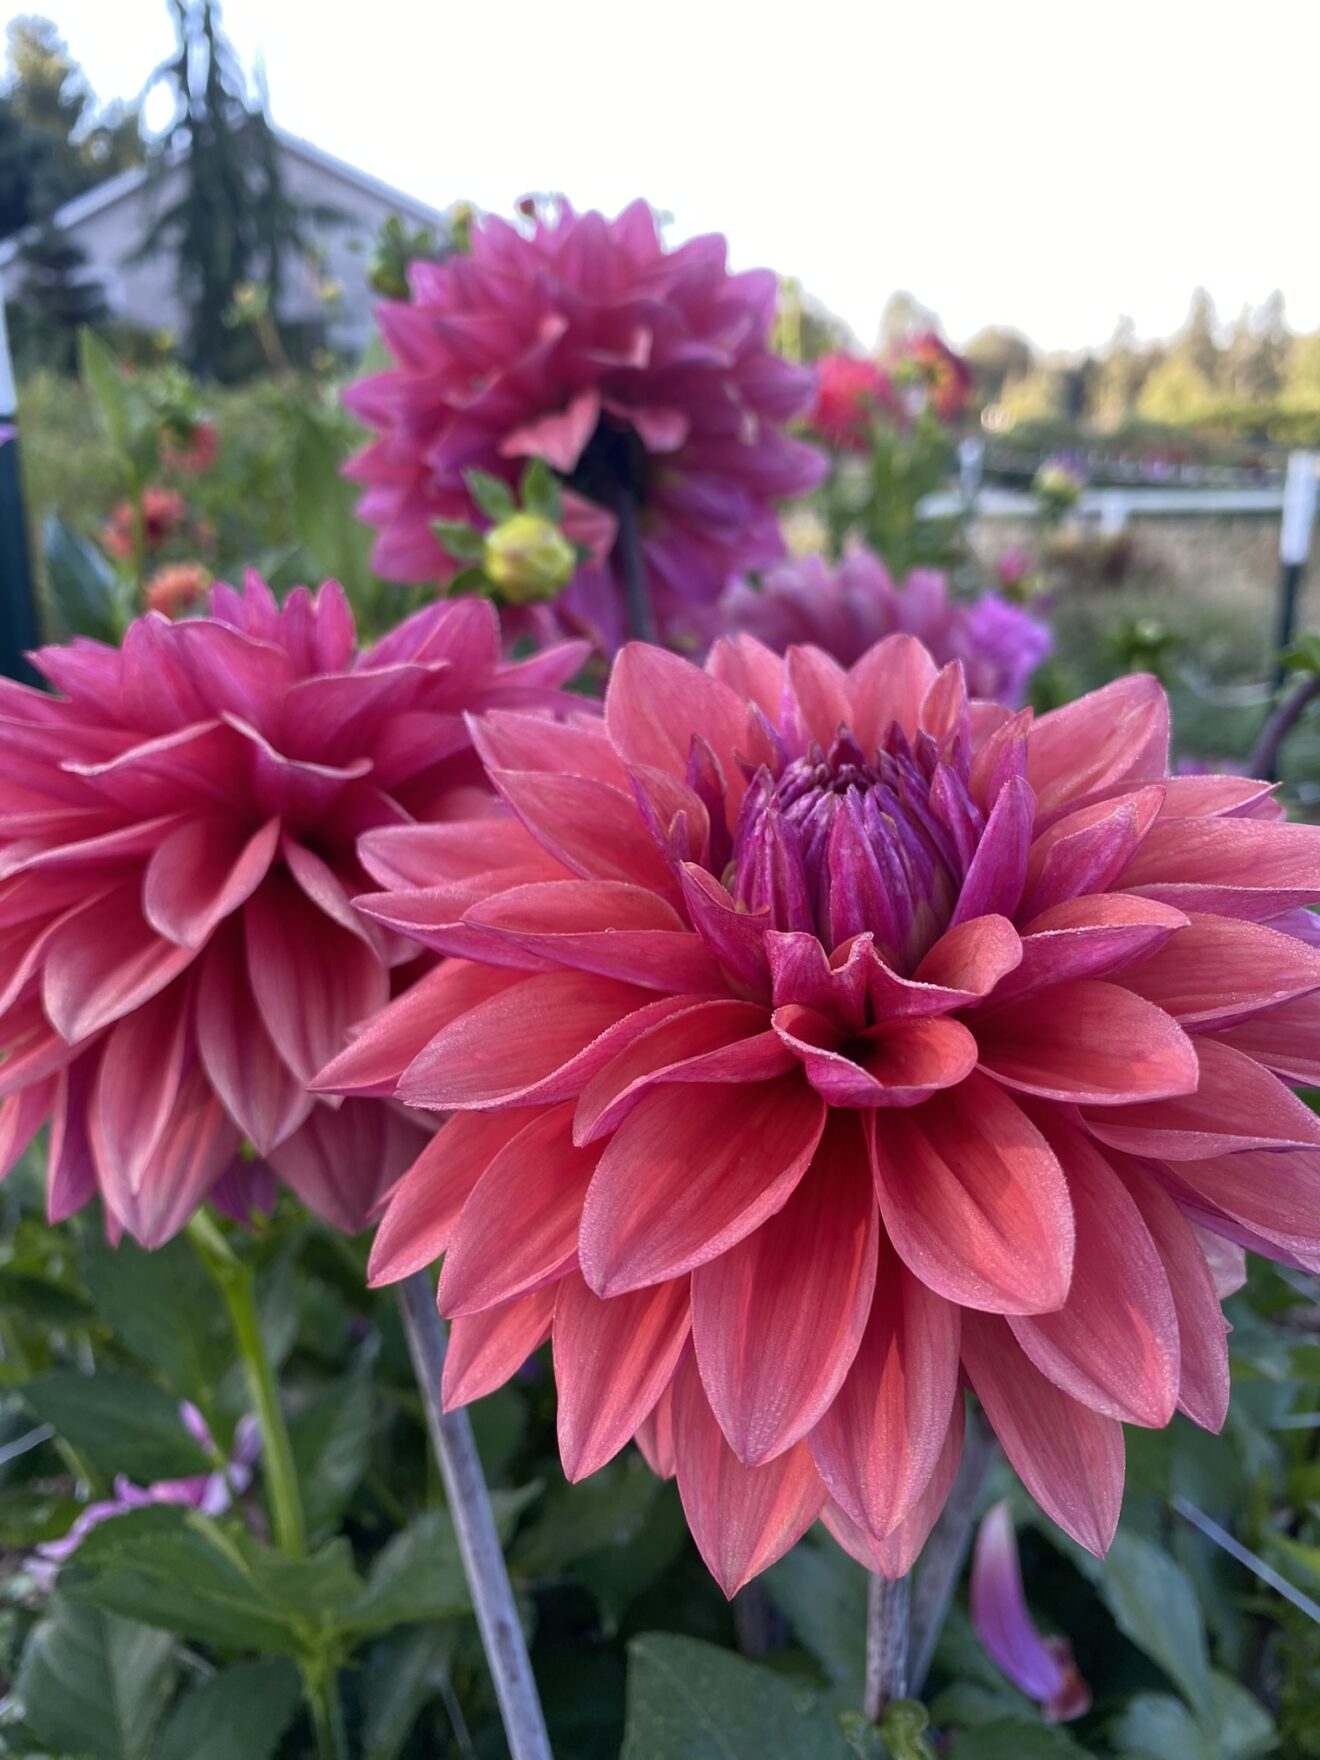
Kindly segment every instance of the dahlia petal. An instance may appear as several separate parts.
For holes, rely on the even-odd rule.
[[[491,1113],[459,1113],[447,1120],[389,1194],[373,1243],[368,1266],[368,1283],[372,1288],[396,1282],[438,1259],[447,1246],[458,1216],[482,1173],[499,1152],[527,1126],[527,1115],[519,1111]]]
[[[821,1419],[845,1379],[862,1338],[876,1277],[877,1212],[863,1135],[857,1122],[837,1115],[827,1126],[811,1166],[783,1208],[727,1252],[693,1272],[691,1304],[696,1356],[709,1402],[733,1451],[745,1465],[754,1466],[790,1448]]]
[[[849,724],[852,712],[852,702],[848,676],[836,662],[818,648],[793,645],[784,657],[784,693],[781,714],[784,733],[794,750],[806,750],[813,741],[827,751],[841,728]]]
[[[656,1019],[645,1031],[631,1036],[610,1061],[598,1069],[581,1092],[575,1118],[575,1140],[582,1145],[612,1133],[651,1088],[662,1083],[757,1082],[785,1074],[794,1067],[794,1057],[767,1028],[769,1016],[761,1006],[727,998],[699,1001]]]
[[[1169,718],[1167,696],[1154,677],[1135,675],[1118,680],[1036,720],[1028,733],[1028,779],[1037,793],[1040,813],[1047,814],[1070,801],[1078,801],[1126,783],[1132,784],[1163,777],[1168,772]]]
[[[94,1198],[97,1188],[96,1166],[88,1126],[90,1105],[99,1066],[100,1046],[82,1055],[59,1072],[52,1111],[47,1166],[47,1220],[52,1226],[66,1220]]]
[[[1198,1081],[1197,1053],[1190,1039],[1176,1023],[1154,1005],[1113,983],[1081,978],[987,1012],[976,1021],[982,1068],[1008,1087],[1060,1101],[1113,1106],[1193,1093]]]
[[[441,1311],[451,1316],[479,1311],[519,1296],[563,1273],[574,1261],[583,1203],[597,1162],[596,1152],[578,1149],[571,1140],[572,1105],[565,1102],[536,1114],[489,1161],[465,1203],[447,1249],[439,1285]]]
[[[1112,1540],[1120,1510],[1125,1470],[1122,1424],[1079,1404],[1037,1371],[1021,1351],[1006,1322],[988,1315],[965,1313],[960,1354],[968,1377],[1011,1464],[1034,1499],[1059,1526],[1087,1550],[1102,1557]]]
[[[487,768],[517,771],[541,771],[590,777],[621,789],[627,784],[626,770],[600,721],[554,722],[545,717],[506,711],[496,711],[468,718],[473,745]]]
[[[1185,929],[1189,921],[1185,914],[1151,900],[1123,894],[1105,894],[1068,899],[1027,922],[1021,931],[1022,963],[999,984],[994,1001],[1007,1001],[1053,985],[1125,969],[1165,945],[1171,936]]]
[[[1263,807],[1271,802],[1280,784],[1246,778],[1238,775],[1171,776],[1164,781],[1165,801],[1161,817],[1166,818],[1201,818],[1209,816],[1254,816]]]
[[[396,892],[436,886],[446,881],[536,866],[544,879],[560,877],[558,866],[517,819],[501,818],[474,823],[399,824],[368,831],[359,841],[358,854],[367,872],[382,888]]]
[[[873,1300],[860,1347],[842,1388],[810,1434],[809,1444],[815,1464],[833,1499],[848,1517],[877,1540],[889,1535],[911,1513],[935,1474],[958,1401],[960,1316],[957,1306],[936,1294],[904,1267],[888,1244],[882,1241]]]
[[[438,1032],[471,1009],[521,981],[520,972],[481,966],[467,961],[449,960],[433,968],[364,1024],[356,1027],[352,1043],[326,1066],[309,1085],[314,1092],[392,1096],[403,1073]]]
[[[50,1077],[44,1081],[27,1088],[0,1101],[0,1181],[15,1167],[39,1129],[49,1116],[58,1094],[58,1078]]]
[[[718,992],[724,988],[718,967],[699,937],[686,929],[680,917],[664,899],[643,887],[611,881],[561,880],[517,887],[476,904],[464,914],[464,922],[510,940],[527,951],[564,965],[656,989],[684,993]]]
[[[392,1107],[373,1101],[349,1100],[337,1108],[325,1102],[315,1103],[303,1124],[274,1148],[267,1159],[272,1169],[310,1210],[343,1234],[354,1235],[364,1230],[381,1197],[415,1160],[426,1137],[417,1124]]]
[[[673,1434],[673,1382],[671,1381],[648,1416],[639,1425],[634,1438],[648,1465],[657,1476],[665,1480],[674,1479],[676,1471]]]
[[[566,1477],[574,1482],[595,1472],[626,1445],[671,1382],[690,1332],[689,1281],[683,1278],[602,1301],[577,1274],[569,1274],[557,1286],[552,1349],[558,1394],[558,1443]]]
[[[999,792],[974,855],[966,873],[950,926],[955,927],[971,919],[992,916],[1012,918],[1017,912],[1025,882],[1036,798],[1023,778],[1011,778]]]
[[[161,935],[185,948],[198,949],[222,920],[234,912],[251,896],[268,871],[279,841],[280,821],[272,818],[248,837],[241,827],[209,815],[188,820],[158,843],[144,874],[142,911],[148,923]]]
[[[1012,780],[1026,780],[1027,754],[1027,737],[1033,718],[1029,708],[1011,714],[1002,710],[1002,719],[986,732],[972,759],[968,778],[969,792],[983,811],[990,812],[1002,791]],[[974,745],[978,736],[977,711],[996,708],[992,705],[972,704]]]
[[[1290,1081],[1311,1086],[1320,1086],[1320,995],[1312,994],[1216,1032],[1215,1038]]]
[[[368,946],[307,905],[289,875],[271,871],[242,909],[248,973],[261,1019],[280,1056],[303,1084],[310,1082],[343,1046],[352,1027],[388,1002],[389,976]]]
[[[1219,817],[1157,821],[1116,883],[1125,890],[1135,890],[1178,908],[1260,921],[1320,900],[1320,842],[1311,826]]]
[[[1320,1147],[1320,1119],[1277,1078],[1247,1056],[1209,1037],[1199,1036],[1195,1042],[1201,1077],[1196,1090],[1173,1098],[1085,1114],[1087,1129],[1102,1141],[1136,1155],[1181,1162],[1246,1150]]]
[[[571,873],[583,878],[623,882],[671,896],[675,885],[665,859],[645,830],[633,800],[620,789],[587,777],[493,770],[487,774],[531,835]]]
[[[353,909],[352,896],[358,889],[357,877],[349,884],[314,850],[285,833],[280,840],[280,852],[286,867],[301,891],[314,906],[340,927],[364,941],[378,958],[388,963],[400,963],[388,960],[386,941],[374,923],[364,914]]]
[[[1320,989],[1320,952],[1291,936],[1264,925],[1235,918],[1196,914],[1176,937],[1124,975],[1124,986],[1149,999],[1186,1026],[1209,1027],[1219,1022],[1228,1025]]]
[[[1074,896],[1106,892],[1125,870],[1155,822],[1164,798],[1160,787],[1156,786],[1080,809],[1055,821],[1034,841],[1029,852],[1023,914],[1031,918]]]
[[[761,995],[769,990],[767,931],[770,926],[769,910],[751,911],[738,909],[727,891],[714,876],[688,861],[678,871],[685,905],[695,928],[732,979]]]
[[[1119,1155],[1110,1160],[1139,1210],[1163,1262],[1176,1309],[1180,1346],[1179,1408],[1200,1426],[1217,1434],[1226,1419],[1230,1390],[1227,1328],[1220,1305],[1221,1296],[1198,1233],[1147,1169]]]
[[[550,1336],[558,1293],[574,1279],[569,1278],[560,1284],[549,1284],[482,1312],[458,1317],[451,1324],[441,1384],[442,1405],[447,1412],[468,1404],[503,1386]]]
[[[729,1447],[709,1406],[693,1358],[686,1359],[674,1381],[673,1442],[679,1491],[686,1519],[704,1561],[728,1598],[787,1551],[815,1520],[824,1503],[825,1491],[803,1442],[760,1466],[745,1467]]]
[[[433,1110],[450,1110],[497,1105],[522,1106],[554,1101],[579,1093],[594,1071],[618,1050],[617,1043],[596,1044],[610,1029],[651,1000],[646,991],[592,974],[567,971],[532,975],[491,995],[441,1028],[401,1075],[396,1092],[403,1102]]]
[[[891,976],[875,954],[871,935],[863,933],[828,956],[816,935],[799,932],[769,931],[764,943],[770,969],[773,998],[777,1007],[801,1005],[829,1019],[848,1032],[860,1030],[867,1022],[868,988],[876,975]],[[907,1000],[909,991],[917,999],[907,1011],[915,1014],[940,1012],[946,997],[930,988],[893,979],[901,1000]]]
[[[977,1042],[966,1026],[948,1019],[915,1019],[893,1022],[850,1036],[810,1009],[792,1005],[774,1010],[774,1032],[802,1063],[808,1081],[833,1108],[914,1107],[937,1090],[957,1085],[975,1068],[978,1056]]]
[[[1020,937],[1010,922],[1002,916],[982,915],[971,921],[961,921],[952,926],[932,946],[916,968],[913,979],[919,984],[940,986],[968,1000],[982,998],[994,990],[1000,980],[1016,968],[1022,957]]]
[[[1017,1104],[993,1083],[976,1073],[956,1089],[946,1090],[912,1111],[897,1110],[874,1116],[872,1162],[882,1216],[891,1241],[908,1268],[935,1292],[956,1303],[993,1312],[1036,1313],[1057,1309],[1066,1298],[1073,1266],[1074,1222],[1065,1176],[1047,1141]]]
[[[571,475],[597,426],[600,416],[601,400],[598,392],[589,388],[571,399],[562,411],[549,414],[512,431],[502,441],[499,450],[503,457],[540,457],[561,475]]]
[[[646,1095],[621,1125],[602,1153],[583,1211],[579,1247],[583,1276],[599,1296],[610,1296],[678,1276],[728,1250],[784,1204],[808,1166],[824,1126],[825,1106],[805,1084],[792,1075],[735,1089],[721,1085],[658,1089]]]
[[[99,1128],[99,1109],[90,1110],[89,1137],[108,1217],[146,1248],[158,1247],[180,1230],[223,1174],[238,1145],[238,1135],[209,1086],[199,1064],[194,1062],[180,1085],[166,1125],[147,1164],[136,1170],[136,1183],[131,1186],[122,1178],[120,1162],[108,1153]]]
[[[136,887],[130,884],[92,901],[84,910],[69,913],[47,944],[42,981],[42,1003],[53,1027],[70,1043],[81,1041],[155,996],[191,962],[194,953],[158,936],[140,916]]]
[[[922,702],[937,676],[937,667],[925,647],[913,635],[895,634],[879,642],[858,660],[848,674],[852,703],[851,728],[864,750],[874,751],[891,725],[896,723],[909,738],[916,734]]]
[[[736,806],[745,786],[734,753],[749,744],[749,726],[745,703],[722,681],[659,647],[631,642],[617,656],[606,696],[605,723],[611,742],[626,763],[654,767],[685,779],[693,733],[705,739],[723,769],[731,803]]]
[[[828,1501],[820,1514],[822,1521],[839,1544],[865,1568],[891,1580],[907,1575],[916,1563],[952,1489],[961,1460],[965,1422],[963,1401],[956,1399],[934,1469],[910,1510],[887,1534],[879,1535],[873,1529],[856,1524],[836,1502]]]
[[[1179,1329],[1173,1296],[1161,1257],[1138,1208],[1113,1169],[1079,1131],[1054,1116],[1044,1122],[1045,1133],[1066,1169],[1077,1230],[1073,1275],[1065,1304],[1054,1312],[1008,1320],[1019,1345],[1038,1370],[1082,1404],[1121,1421],[1159,1428],[1172,1418],[1179,1385]]]
[[[777,721],[780,713],[784,664],[781,656],[746,633],[720,636],[712,647],[705,667],[710,675],[731,688],[738,697],[757,706],[772,721]]]
[[[106,1035],[92,1105],[95,1121],[98,1164],[105,1175],[136,1196],[171,1117],[189,1054],[188,999],[175,992],[165,992],[114,1024]],[[149,1084],[142,1081],[144,1071],[152,1074]]]
[[[205,720],[141,743],[117,757],[97,764],[70,764],[71,773],[85,777],[103,797],[130,811],[155,816],[170,812],[195,810],[198,797],[238,806],[246,793],[243,777],[244,741],[226,724],[212,720]]]

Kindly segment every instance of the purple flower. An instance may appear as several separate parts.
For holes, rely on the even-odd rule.
[[[1008,1501],[1002,1501],[991,1508],[982,1521],[975,1546],[970,1585],[971,1622],[987,1654],[1014,1685],[1040,1704],[1047,1723],[1065,1722],[1083,1716],[1090,1707],[1092,1692],[1076,1667],[1068,1642],[1064,1637],[1041,1638],[1026,1604],[1016,1539]]]
[[[897,633],[915,635],[939,664],[962,661],[970,695],[1019,707],[1032,673],[1052,649],[1052,632],[1041,619],[991,592],[965,604],[952,598],[945,575],[933,570],[915,570],[897,587],[879,557],[859,549],[832,566],[817,555],[787,562],[768,570],[759,588],[740,580],[726,594],[721,607],[730,629],[750,634],[780,654],[796,643],[820,647],[845,667],[853,664],[875,643]]]
[[[250,1486],[261,1445],[256,1418],[246,1414],[237,1424],[230,1458],[210,1473],[154,1482],[142,1488],[121,1475],[114,1480],[114,1497],[86,1505],[63,1537],[39,1544],[29,1562],[30,1573],[42,1588],[50,1588],[61,1565],[75,1552],[91,1530],[103,1522],[144,1507],[165,1503],[190,1507],[212,1516],[224,1513]],[[180,1422],[203,1451],[219,1463],[221,1454],[199,1409],[189,1401],[180,1404]]]

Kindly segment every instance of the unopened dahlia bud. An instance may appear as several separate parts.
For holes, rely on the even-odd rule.
[[[571,579],[576,567],[576,552],[553,521],[531,512],[518,512],[491,530],[485,538],[483,570],[512,604],[526,604],[552,599]]]

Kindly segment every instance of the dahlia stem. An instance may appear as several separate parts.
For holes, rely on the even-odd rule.
[[[444,1412],[439,1391],[448,1341],[428,1273],[419,1270],[399,1285],[399,1302],[434,1454],[440,1469],[481,1636],[494,1681],[512,1760],[552,1760],[546,1727],[469,1420],[465,1411]]]
[[[985,1479],[998,1450],[995,1437],[974,1410],[968,1412],[962,1457],[950,1494],[923,1550],[913,1598],[912,1619],[911,1692],[920,1697],[947,1614],[968,1554]]]
[[[222,1293],[246,1376],[262,1441],[262,1468],[274,1539],[290,1558],[301,1559],[307,1556],[306,1523],[289,1433],[279,1399],[275,1376],[262,1332],[252,1270],[237,1257],[212,1219],[199,1211],[187,1223],[187,1233],[201,1261]],[[348,1751],[335,1668],[303,1669],[304,1693],[315,1736],[318,1760],[347,1760]]]
[[[656,626],[649,595],[645,561],[638,531],[636,501],[628,490],[622,488],[615,498],[614,507],[618,522],[617,541],[622,569],[628,632],[632,639],[654,644],[658,640]]]
[[[1320,694],[1320,674],[1310,674],[1272,710],[1247,761],[1247,775],[1267,781],[1275,781],[1283,743],[1313,699]]]
[[[211,1218],[200,1211],[190,1219],[186,1230],[200,1259],[216,1283],[225,1302],[245,1371],[262,1441],[262,1469],[269,1502],[273,1535],[280,1548],[294,1559],[304,1558],[307,1551],[305,1519],[289,1434],[280,1404],[275,1378],[262,1333],[252,1271],[234,1253]]]
[[[870,1579],[868,1601],[865,1695],[864,1708],[867,1719],[878,1725],[891,1701],[907,1697],[909,1635],[909,1576],[891,1580],[874,1573]]]

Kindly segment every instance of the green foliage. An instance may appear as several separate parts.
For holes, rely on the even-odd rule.
[[[182,1696],[161,1735],[153,1760],[270,1760],[299,1707],[300,1687],[296,1669],[278,1660],[240,1662],[220,1672]]]
[[[37,1419],[50,1424],[106,1483],[118,1472],[142,1482],[202,1472],[211,1464],[179,1424],[178,1401],[143,1376],[120,1368],[103,1368],[92,1376],[72,1370],[56,1370],[25,1383],[22,1397]]]
[[[35,1735],[60,1755],[86,1756],[88,1760],[146,1760],[172,1686],[175,1670],[174,1646],[168,1635],[91,1607],[76,1605],[59,1598],[31,1634],[15,1686],[23,1718]]]
[[[627,1718],[623,1760],[748,1760],[772,1754],[776,1760],[843,1760],[848,1751],[838,1727],[809,1692],[795,1690],[775,1675],[712,1646],[668,1634],[653,1633],[637,1638],[630,1647]]]

